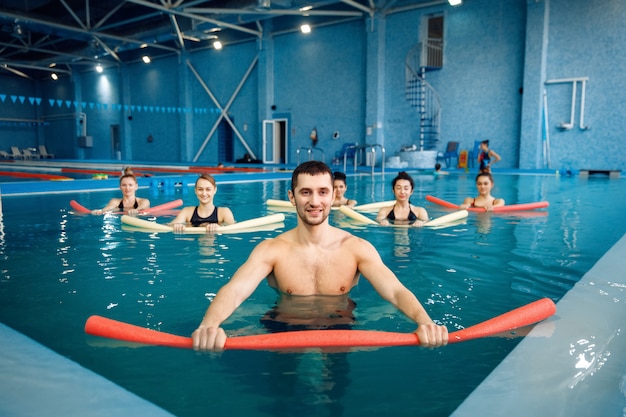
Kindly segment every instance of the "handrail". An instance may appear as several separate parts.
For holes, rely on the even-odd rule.
[[[320,159],[323,163],[325,160],[325,154],[323,149],[319,148],[300,147],[296,150],[297,164],[298,166],[300,163],[300,152],[303,150],[307,151],[308,159],[310,162],[313,158],[314,152],[316,150],[321,152],[321,159]]]
[[[376,148],[380,148],[382,156],[381,172],[384,177],[385,165],[385,148],[380,144],[366,144],[361,146],[357,147],[357,151],[355,152],[354,165],[354,169],[356,172],[357,162],[357,153],[360,153],[362,151],[367,152],[368,148],[372,154],[372,176],[375,172],[376,160]],[[345,168],[345,161],[344,166]]]
[[[354,150],[353,155],[354,167],[354,171],[356,171],[356,158],[357,160],[356,154],[359,148],[355,145],[351,145],[353,146],[347,146],[344,151],[343,156],[344,163],[343,164],[343,173],[348,172],[346,171],[347,165],[347,157],[348,151],[352,149]]]

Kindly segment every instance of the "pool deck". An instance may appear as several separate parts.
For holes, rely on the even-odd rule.
[[[558,416],[577,417],[626,415],[626,375],[626,335],[623,327],[626,321],[626,235],[624,235],[583,277],[558,303],[556,315],[535,327],[531,333],[509,354],[457,409],[450,417],[501,416],[513,417],[532,416]]]
[[[135,395],[101,376],[58,354],[27,337],[0,323],[0,338],[2,345],[0,352],[0,416],[23,417],[41,416],[86,417],[133,416],[172,417],[170,413]]]
[[[600,415],[615,415],[603,413],[602,409],[622,396],[622,413],[626,408],[626,354],[626,334],[603,333],[603,329],[616,329],[626,323],[626,234],[609,250],[557,304],[557,314],[534,329],[457,409],[451,417],[480,416],[588,416],[595,405]],[[85,416],[172,416],[162,409],[0,323],[0,375],[0,414],[15,417],[40,415]],[[45,182],[59,192],[85,191],[93,187],[97,189],[118,188],[118,179],[103,180],[62,181],[59,185]],[[15,185],[1,184],[2,197],[38,193],[23,182]],[[251,179],[246,173],[225,175],[225,182]],[[281,170],[262,178],[288,179],[291,174]],[[576,349],[585,339],[594,341],[582,354],[575,355]],[[617,367],[618,372],[602,372]],[[612,297],[613,303],[606,303],[606,297]],[[596,296],[589,297],[590,289]],[[37,182],[40,190],[43,183]],[[151,186],[147,181],[142,186]]]

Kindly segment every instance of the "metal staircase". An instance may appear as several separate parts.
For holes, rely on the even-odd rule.
[[[441,109],[439,95],[430,84],[425,80],[426,72],[430,70],[440,69],[442,65],[442,45],[439,39],[429,39],[413,48],[407,55],[405,65],[405,90],[406,98],[411,107],[415,108],[419,117],[419,150],[436,150],[440,137],[440,123]]]

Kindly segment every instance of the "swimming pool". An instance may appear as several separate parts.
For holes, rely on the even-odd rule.
[[[120,226],[119,218],[71,215],[68,202],[73,198],[88,207],[101,207],[118,192],[107,192],[4,198],[3,205],[0,284],[0,321],[179,416],[216,415],[324,415],[365,416],[377,414],[448,416],[511,350],[520,339],[495,338],[472,341],[436,350],[397,348],[330,354],[318,353],[226,352],[218,356],[162,347],[132,347],[83,335],[83,324],[89,315],[96,314],[187,336],[199,322],[211,298],[261,239],[274,237],[277,232],[207,236],[136,233]],[[498,175],[494,193],[511,203],[549,200],[550,209],[518,215],[471,214],[466,224],[438,230],[367,227],[355,224],[333,211],[331,221],[372,242],[398,277],[416,293],[434,319],[444,321],[452,330],[466,327],[542,297],[558,300],[626,231],[620,208],[626,203],[622,180],[565,178],[567,177]],[[268,198],[285,199],[289,181],[219,184],[217,203],[230,206],[239,221],[269,213],[263,202]],[[413,326],[362,281],[350,294],[357,304],[355,328],[411,332]],[[447,212],[425,201],[426,194],[457,202],[475,192],[472,175],[431,176],[414,174],[417,189],[411,201],[427,208],[432,218]],[[263,284],[226,324],[228,332],[251,334],[265,331],[258,320],[274,305],[276,293]],[[389,173],[384,178],[365,176],[349,177],[347,195],[364,203],[392,199]],[[161,191],[150,196],[154,205],[182,197],[187,205],[195,204],[195,195],[178,191],[173,194]],[[295,225],[295,212],[286,212],[285,228]],[[152,191],[143,188],[138,194],[147,197]]]

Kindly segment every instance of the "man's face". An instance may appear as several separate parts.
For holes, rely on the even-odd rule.
[[[289,193],[289,197],[291,201],[295,206],[299,217],[305,224],[314,225],[322,224],[328,217],[331,209],[333,198],[333,182],[331,176],[327,174],[314,175],[300,174],[297,179],[297,185],[294,191]]]

